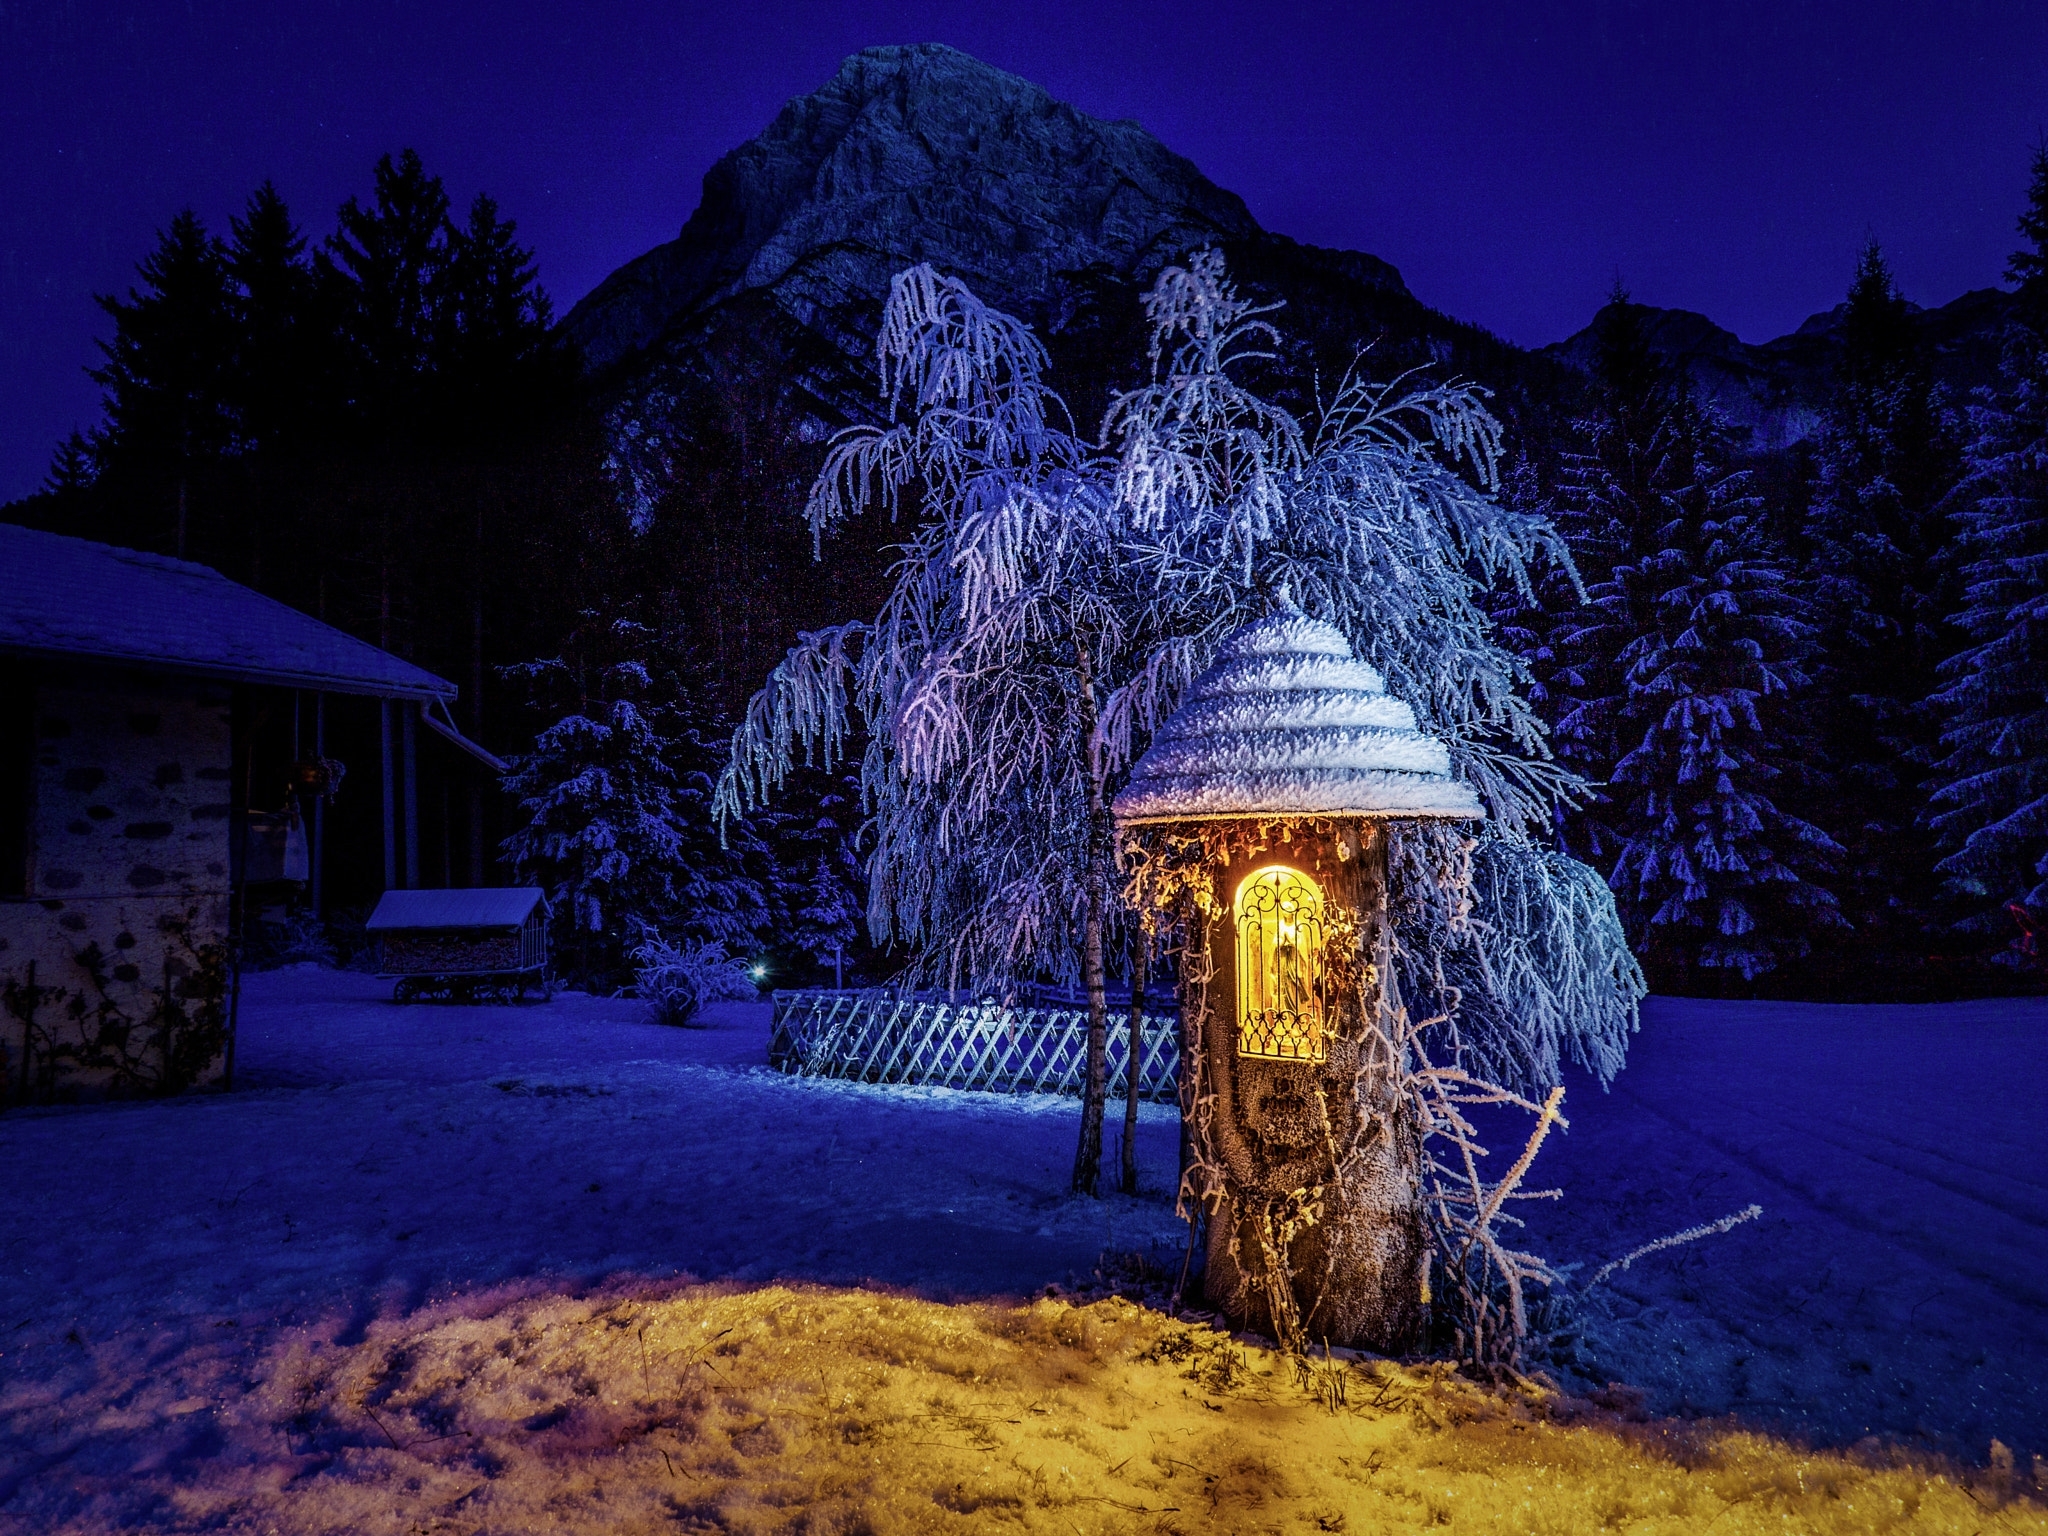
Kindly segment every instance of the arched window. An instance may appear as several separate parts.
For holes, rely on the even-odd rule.
[[[1242,1055],[1294,1060],[1323,1061],[1323,898],[1318,885],[1306,875],[1286,866],[1274,865],[1253,872],[1240,884],[1235,899],[1239,1050]]]

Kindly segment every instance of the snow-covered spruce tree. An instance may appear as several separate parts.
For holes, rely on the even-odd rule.
[[[1949,851],[1941,866],[1962,909],[1965,929],[2008,960],[2017,957],[2008,905],[2024,906],[2036,921],[2048,907],[2048,147],[2035,154],[2029,207],[2020,224],[2032,247],[2015,255],[2008,275],[2020,282],[2021,318],[2008,335],[1998,383],[1971,405],[1963,474],[1952,497],[1963,591],[1958,626],[1968,639],[1944,668],[1946,686],[1932,702],[1945,716],[1941,758],[1933,773],[1934,828]]]
[[[1847,300],[1841,374],[1816,445],[1810,559],[1821,637],[1814,703],[1825,772],[1825,802],[1814,809],[1847,850],[1835,886],[1851,931],[1850,961],[1891,979],[1925,959],[1935,929],[1936,847],[1924,817],[1926,768],[1938,755],[1941,712],[1928,703],[1957,637],[1947,621],[1958,605],[1954,565],[1943,556],[1952,532],[1945,500],[1960,467],[1952,421],[1937,396],[1906,307],[1875,241],[1863,251]]]
[[[859,939],[865,911],[864,885],[857,848],[860,821],[858,785],[847,774],[804,771],[795,776],[773,806],[758,808],[747,818],[760,847],[760,859],[747,861],[761,881],[769,912],[766,931],[776,956],[771,962],[771,977],[786,963],[828,968]]]
[[[1628,694],[1619,648],[1647,625],[1631,590],[1614,582],[1617,568],[1631,568],[1652,552],[1663,457],[1659,440],[1665,405],[1677,382],[1655,353],[1625,290],[1618,284],[1595,322],[1594,389],[1591,410],[1574,422],[1554,493],[1546,494],[1526,466],[1518,473],[1508,500],[1520,509],[1551,518],[1572,552],[1581,584],[1547,582],[1539,594],[1551,611],[1546,621],[1517,613],[1514,631],[1553,729],[1552,745],[1559,761],[1597,786],[1605,786],[1628,741],[1621,707]],[[1597,792],[1589,809],[1560,818],[1559,843],[1598,867],[1611,868],[1620,844],[1606,822],[1613,801]],[[1588,611],[1589,585],[1602,593],[1600,606]]]
[[[555,913],[557,949],[576,979],[586,986],[615,986],[627,979],[629,950],[647,933],[750,947],[766,911],[762,891],[741,863],[752,847],[753,831],[741,824],[722,843],[710,814],[712,749],[700,738],[669,647],[653,629],[629,619],[586,613],[559,656],[505,669],[506,676],[524,684],[533,709],[558,717],[538,734],[533,750],[516,758],[504,785],[526,819],[501,845],[515,872],[546,890]]]
[[[1552,644],[1563,660],[1555,682],[1559,751],[1568,765],[1605,784],[1601,800],[1573,822],[1573,835],[1586,856],[1606,866],[1631,938],[1664,984],[1684,989],[1705,982],[1700,970],[1754,977],[1810,950],[1815,934],[1840,923],[1833,896],[1816,881],[1838,849],[1824,832],[1785,810],[1772,795],[1801,750],[1795,702],[1805,687],[1814,637],[1722,426],[1650,352],[1636,308],[1619,292],[1600,317],[1596,410],[1580,421],[1557,498],[1558,519],[1585,571],[1588,601],[1561,614]]]
[[[1530,561],[1562,550],[1542,520],[1503,509],[1488,492],[1500,430],[1470,387],[1347,384],[1311,429],[1236,384],[1230,370],[1270,334],[1209,254],[1163,273],[1149,295],[1154,382],[1114,401],[1099,444],[1081,439],[1041,380],[1045,353],[1025,328],[924,267],[894,282],[878,349],[891,424],[851,432],[837,444],[809,504],[814,528],[915,493],[923,517],[880,616],[804,637],[748,708],[720,794],[721,812],[737,816],[805,760],[833,761],[857,729],[867,736],[862,778],[870,816],[869,918],[876,941],[904,944],[937,976],[1000,988],[1016,978],[1083,976],[1091,996],[1091,1079],[1075,1182],[1092,1189],[1099,1152],[1105,944],[1137,915],[1125,911],[1108,803],[1136,756],[1226,635],[1287,599],[1336,624],[1443,741],[1489,811],[1480,836],[1417,831],[1396,850],[1406,997],[1423,1013],[1445,1016],[1445,1053],[1523,1086],[1552,1084],[1568,1054],[1606,1079],[1621,1066],[1642,983],[1598,874],[1531,841],[1574,781],[1545,759],[1541,727],[1519,695],[1520,667],[1493,639],[1477,600],[1483,581],[1526,582]]]

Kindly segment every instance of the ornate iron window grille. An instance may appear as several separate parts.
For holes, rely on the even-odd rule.
[[[1236,898],[1239,1055],[1285,1060],[1322,1061],[1326,1055],[1323,1010],[1323,898],[1315,882],[1297,870],[1277,865],[1255,871],[1240,884]]]

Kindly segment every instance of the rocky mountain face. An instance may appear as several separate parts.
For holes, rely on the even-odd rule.
[[[983,299],[1028,319],[1080,376],[1060,380],[1085,409],[1106,399],[1105,369],[1143,361],[1138,295],[1161,267],[1210,245],[1222,248],[1248,290],[1288,300],[1289,370],[1340,374],[1362,346],[1374,345],[1376,372],[1432,362],[1491,379],[1518,377],[1527,355],[1419,304],[1392,265],[1365,253],[1322,250],[1262,231],[1243,204],[1133,122],[1102,122],[1056,100],[1041,88],[942,45],[874,48],[852,56],[821,90],[788,103],[763,135],[723,157],[706,176],[701,203],[674,240],[621,267],[574,307],[563,322],[607,400],[616,467],[644,515],[673,467],[683,422],[705,410],[705,394],[758,393],[764,370],[798,393],[816,431],[871,411],[873,338],[892,276],[919,261],[965,279]]]
[[[1648,333],[1653,350],[1686,373],[1695,388],[1737,427],[1749,429],[1751,446],[1764,450],[1783,449],[1814,435],[1837,377],[1846,304],[1809,318],[1793,333],[1759,344],[1747,344],[1700,313],[1648,307]],[[1974,290],[1937,309],[1908,306],[1934,376],[1958,396],[1994,377],[2002,332],[2013,297],[1997,289]],[[1542,353],[1583,373],[1592,369],[1599,314],[1587,327],[1566,340],[1542,349]]]
[[[873,339],[892,275],[920,261],[966,279],[983,299],[1031,321],[1053,351],[1056,381],[1085,417],[1143,356],[1139,294],[1160,267],[1206,246],[1220,246],[1247,292],[1284,301],[1282,354],[1261,384],[1288,400],[1307,378],[1333,379],[1369,349],[1368,368],[1382,378],[1421,364],[1493,387],[1496,407],[1536,450],[1576,407],[1592,352],[1592,329],[1530,353],[1421,304],[1389,263],[1368,254],[1317,249],[1260,229],[1243,203],[1132,122],[1102,122],[1056,100],[1041,88],[940,44],[870,49],[850,57],[822,89],[790,101],[761,136],[724,156],[705,177],[701,203],[674,240],[621,267],[571,310],[562,325],[601,388],[619,477],[641,518],[679,474],[678,450],[705,413],[760,411],[766,398],[813,437],[873,411]],[[1653,310],[1652,340],[1763,450],[1782,449],[1812,434],[1830,391],[1840,347],[1840,313],[1815,316],[1790,336],[1753,346],[1690,311]],[[1985,289],[1918,315],[1939,377],[1961,391],[1991,376],[2008,296]]]
[[[705,177],[702,201],[677,238],[621,268],[574,308],[565,324],[591,367],[603,371],[655,350],[740,296],[763,293],[808,324],[830,326],[832,318],[885,292],[893,273],[923,260],[964,278],[993,303],[1019,303],[1045,291],[1056,274],[1099,267],[1120,275],[1140,274],[1189,249],[1259,233],[1245,205],[1133,123],[1097,121],[1056,100],[1041,88],[941,45],[871,49],[851,57],[822,90],[790,101],[762,136],[724,156]],[[1400,284],[1386,267],[1378,279]]]

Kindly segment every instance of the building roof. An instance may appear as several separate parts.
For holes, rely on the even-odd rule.
[[[0,653],[82,658],[317,691],[444,701],[456,697],[455,684],[223,576],[203,565],[0,523]]]
[[[1472,819],[1484,815],[1475,791],[1453,777],[1445,745],[1420,731],[1410,705],[1389,695],[1377,669],[1355,658],[1344,633],[1327,623],[1290,612],[1245,626],[1224,641],[1214,665],[1192,683],[1180,707],[1163,723],[1112,806],[1120,825],[1275,816]]]
[[[545,898],[539,888],[476,888],[472,889],[413,889],[385,891],[365,925],[368,931],[519,927]]]

